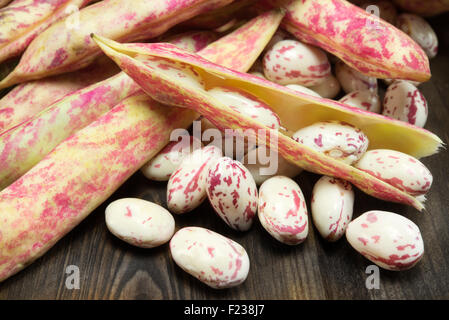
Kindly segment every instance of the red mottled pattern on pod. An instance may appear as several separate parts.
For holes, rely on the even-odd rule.
[[[267,79],[276,83],[284,85],[291,84],[299,84],[308,87],[320,84],[330,75],[331,68],[326,55],[322,50],[295,40],[283,40],[276,43],[265,55],[263,59],[264,74]]]
[[[208,229],[197,227],[185,227],[176,232],[170,242],[170,249],[171,255],[176,264],[185,271],[207,285],[215,289],[220,289],[233,287],[239,285],[245,281],[249,271],[250,263],[248,255],[245,250],[241,245],[234,241]]]
[[[95,42],[90,38],[90,34],[94,32],[124,42],[131,42],[155,37],[163,33],[171,27],[196,15],[230,3],[234,0],[186,0],[152,1],[150,6],[147,0],[103,0],[80,10],[79,15],[79,28],[76,32],[76,37],[72,36],[73,30],[65,27],[66,19],[62,20],[54,24],[43,32],[28,46],[15,70],[0,82],[1,89],[26,80],[36,79],[51,75],[77,70],[91,63],[101,52]],[[98,19],[99,14],[102,18]]]
[[[417,225],[410,220],[400,215],[394,213],[383,211],[370,211],[363,214],[349,224],[346,231],[346,238],[352,247],[368,259],[379,266],[388,270],[397,271],[410,269],[418,263],[424,254],[424,246],[421,234]]]
[[[421,46],[426,53],[430,59],[435,57],[438,52],[438,39],[436,33],[427,21],[417,15],[404,13],[399,16],[397,24],[398,28],[405,32]]]
[[[425,53],[418,44],[407,35],[385,21],[344,0],[266,0],[262,3],[275,5],[283,5],[287,12],[282,26],[300,40],[320,47],[342,59],[348,65],[365,74],[378,78],[389,78],[425,81],[430,78],[429,62]]]
[[[359,129],[347,123],[336,121],[323,121],[301,129],[295,132],[292,137],[296,141],[319,152],[321,152],[333,158],[344,161],[346,163],[351,164],[358,160],[366,151],[368,147],[369,141],[366,135]]]
[[[267,180],[261,185],[259,195],[258,217],[261,224],[268,233],[280,242],[290,245],[296,245],[303,242],[307,237],[309,228],[308,221],[307,208],[303,194],[299,186],[290,178],[283,176],[276,176]]]
[[[431,172],[418,160],[406,154],[397,151],[382,149],[368,150],[358,162],[354,164],[355,167],[372,175],[383,181],[388,183],[403,191],[415,196],[423,195],[427,193],[432,185],[433,179]]]
[[[262,51],[266,44],[277,29],[285,14],[279,10],[276,9],[262,14],[253,19],[235,31],[221,38],[219,42],[213,43],[199,53],[198,54],[219,65],[225,66],[234,70],[248,70],[253,64]],[[240,58],[245,56],[245,59]]]
[[[126,97],[140,90],[139,86],[129,77],[122,72],[113,77],[87,87],[71,94],[53,104],[35,117],[15,128],[3,132],[0,136],[0,189],[9,185],[37,163],[62,141],[78,130],[89,124],[108,111]]]
[[[8,6],[0,10],[0,20],[2,23],[0,26],[0,62],[7,60],[9,58],[20,55],[37,36],[54,23],[69,15],[74,10],[67,10],[70,8],[81,8],[94,0],[56,0],[50,1],[28,0],[16,0]]]
[[[421,92],[414,85],[407,81],[394,81],[388,88],[385,94],[383,105],[383,110],[382,114],[388,117],[410,123],[419,127],[424,127],[428,116],[428,106],[427,101]]]
[[[207,146],[203,148],[196,150],[182,160],[177,170],[170,176],[167,187],[167,205],[170,211],[177,214],[182,214],[190,211],[196,208],[204,201],[207,196],[206,191],[206,178],[211,161],[222,156],[221,150],[214,146]]]
[[[79,131],[61,143],[49,154],[22,177],[0,193],[0,210],[2,214],[2,222],[0,228],[0,282],[17,272],[41,256],[107,198],[140,167],[166,145],[171,131],[177,128],[187,128],[196,117],[195,113],[187,109],[169,108],[153,101],[146,95],[141,93],[128,98],[85,128]]]
[[[224,220],[231,228],[241,231],[246,231],[252,226],[257,210],[258,193],[256,185],[249,171],[239,162],[226,157],[222,157],[212,162],[206,179],[206,190],[208,198],[212,206],[220,218]]]
[[[104,80],[121,71],[108,59],[101,58],[92,65],[78,71],[61,75],[24,83],[17,86],[0,100],[0,132],[4,131],[29,120],[47,107],[59,100],[65,96],[90,85]]]
[[[351,221],[353,213],[354,195],[351,184],[349,182],[333,177],[324,176],[316,182],[312,193],[311,208],[313,221],[315,226],[323,238],[329,241],[337,241],[344,235],[347,225]]]

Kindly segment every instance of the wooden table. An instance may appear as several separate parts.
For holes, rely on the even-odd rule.
[[[322,240],[315,228],[311,228],[308,238],[303,244],[291,247],[280,244],[270,237],[258,222],[246,233],[238,233],[225,226],[207,202],[193,212],[176,218],[177,228],[194,225],[212,229],[239,242],[247,249],[251,262],[250,272],[246,281],[239,287],[219,291],[211,289],[186,273],[176,266],[170,256],[168,245],[153,249],[139,249],[126,244],[108,232],[104,219],[105,206],[113,200],[124,197],[136,197],[150,200],[165,206],[166,183],[157,183],[147,180],[138,172],[130,179],[109,199],[40,259],[16,275],[0,284],[0,299],[266,299],[449,299],[449,169],[449,153],[443,150],[439,154],[423,159],[424,163],[430,168],[434,176],[434,182],[426,203],[427,211],[419,214],[415,209],[401,205],[383,202],[356,191],[354,218],[368,210],[385,210],[400,213],[414,221],[420,228],[424,239],[426,252],[421,262],[411,270],[400,272],[380,271],[380,288],[368,290],[365,285],[368,275],[365,271],[371,263],[351,248],[344,238],[332,244]],[[440,53],[431,63],[433,76],[431,81],[420,86],[431,107],[426,128],[435,133],[447,144],[449,139],[449,14],[430,20],[440,37]],[[80,289],[66,289],[66,268],[71,265],[78,265],[80,273]],[[312,187],[319,177],[309,173],[303,173],[296,179],[302,189],[306,198],[310,200]]]

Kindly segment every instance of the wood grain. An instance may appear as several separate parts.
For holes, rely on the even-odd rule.
[[[248,233],[238,233],[225,226],[207,202],[192,213],[176,217],[177,228],[194,225],[212,229],[239,242],[247,249],[251,262],[250,273],[246,282],[235,288],[217,291],[209,288],[181,270],[171,259],[167,245],[153,249],[139,249],[120,241],[107,231],[104,220],[105,207],[113,200],[124,197],[136,197],[150,200],[165,206],[166,184],[148,181],[138,172],[130,179],[109,199],[41,258],[23,271],[0,284],[0,299],[216,299],[449,299],[449,153],[443,150],[438,154],[423,160],[434,174],[434,183],[426,203],[427,211],[421,214],[412,208],[377,200],[357,191],[354,217],[366,211],[377,209],[397,212],[413,220],[420,228],[424,239],[426,252],[422,261],[412,270],[401,272],[380,271],[380,290],[368,290],[365,286],[366,277],[365,268],[372,264],[352,249],[344,239],[332,244],[322,240],[316,230],[312,228],[305,243],[294,247],[285,246],[272,239],[257,222]],[[449,138],[449,14],[430,20],[440,38],[440,54],[430,62],[433,76],[431,81],[421,86],[421,90],[428,100],[430,107],[429,119],[426,128],[440,136],[447,145]],[[70,265],[79,266],[81,278],[79,290],[68,290],[65,285],[65,268]],[[309,173],[303,173],[296,179],[304,192],[306,199],[310,199],[312,187],[319,177]]]

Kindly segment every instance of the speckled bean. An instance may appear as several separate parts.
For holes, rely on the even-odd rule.
[[[358,90],[360,91],[355,91],[348,94],[338,101],[351,106],[372,112],[377,113],[381,113],[381,103],[378,94],[372,91],[368,90]]]
[[[318,180],[313,189],[312,195],[311,206],[312,216],[314,224],[322,237],[327,240],[333,242],[338,240],[344,235],[347,225],[351,221],[353,213],[354,195],[351,184],[344,180],[327,176],[323,176]]]
[[[356,70],[351,68],[343,62],[337,62],[335,68],[336,76],[341,86],[346,93],[349,93],[360,90],[370,90],[374,92],[378,91],[377,79],[373,77],[367,76]]]
[[[430,189],[433,179],[432,175],[425,165],[418,160],[404,153],[392,150],[384,149],[377,149],[367,151],[358,162],[354,164],[355,167],[372,175],[379,179],[388,183],[403,191],[415,196],[424,195]]]
[[[428,108],[426,99],[420,91],[414,85],[407,81],[394,81],[388,88],[384,97],[382,114],[391,118],[410,123],[423,128],[428,118]]]
[[[206,191],[206,177],[208,170],[211,161],[222,156],[221,150],[214,146],[208,146],[201,149],[196,150],[183,159],[177,170],[170,176],[167,187],[167,205],[170,211],[177,214],[182,214],[191,211],[200,205],[204,201],[207,196]]]
[[[310,89],[319,94],[321,97],[331,99],[335,98],[339,93],[341,91],[341,87],[339,82],[337,78],[335,76],[331,75],[330,75],[320,84],[313,86],[310,87]]]
[[[258,194],[256,185],[253,178],[247,169],[239,162],[226,157],[222,157],[211,163],[206,181],[206,190],[208,198],[212,206],[220,218],[225,221],[227,225],[236,230],[245,231],[251,227],[255,217],[257,209]]]
[[[262,164],[257,154],[258,150],[257,148],[249,151],[245,156],[242,161],[246,168],[247,168],[254,179],[256,185],[261,185],[265,181],[270,178],[274,176],[284,176],[292,178],[300,174],[303,170],[303,169],[287,161],[283,157],[276,153],[272,154],[268,160],[277,160],[277,170],[272,174],[266,174],[263,170],[267,171],[272,163],[268,163]]]
[[[158,246],[168,242],[174,233],[175,223],[173,216],[164,208],[154,203],[142,199],[132,198],[122,198],[111,203],[107,206],[105,214],[106,218],[106,225],[110,232],[124,241],[136,246],[146,248],[150,248]]]
[[[282,85],[293,84],[298,84],[306,86],[311,86],[321,84],[330,74],[331,67],[326,55],[321,49],[305,44],[295,40],[283,40],[275,44],[265,55],[263,60],[265,77],[271,81],[275,82]]]
[[[407,34],[421,46],[429,58],[433,58],[437,55],[438,51],[438,40],[437,36],[435,32],[431,26],[426,20],[419,16],[414,14],[405,13],[398,16],[397,27],[403,31]]]
[[[141,168],[141,171],[146,178],[157,181],[168,181],[172,173],[177,169],[184,158],[195,150],[202,148],[202,143],[196,138],[192,136],[183,136],[180,141],[172,141],[155,157],[147,163]]]
[[[241,245],[234,241],[210,230],[198,227],[185,227],[176,232],[170,242],[170,247],[171,255],[177,265],[185,271],[210,287],[217,289],[233,287],[243,283],[246,279],[249,271],[250,263],[248,255],[245,250]]]
[[[335,159],[340,160],[348,164],[351,164],[358,160],[366,151],[368,147],[369,141],[366,135],[359,129],[347,123],[336,121],[322,121],[299,130],[293,134],[292,138],[298,142],[315,150],[323,153]]]
[[[303,242],[306,238],[308,234],[308,219],[306,203],[302,192],[299,186],[292,179],[282,176],[275,176],[265,181],[260,188],[258,216],[261,224],[268,233],[280,242],[291,245],[295,245]]]
[[[370,211],[363,214],[349,224],[346,231],[346,237],[351,246],[365,257],[379,266],[388,270],[397,271],[409,269],[416,265],[420,260],[424,253],[424,245],[420,231],[417,225],[410,220],[400,215],[391,212],[381,211]]]
[[[308,88],[301,85],[295,84],[289,84],[285,86],[296,91],[307,94],[318,97],[321,97],[318,93]]]

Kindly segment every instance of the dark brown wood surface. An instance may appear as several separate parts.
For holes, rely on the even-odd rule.
[[[170,256],[168,245],[152,249],[140,249],[124,243],[107,231],[104,219],[105,206],[113,200],[124,197],[136,197],[149,200],[165,206],[166,183],[158,183],[147,180],[138,172],[130,179],[109,199],[42,257],[21,272],[0,284],[0,299],[243,299],[449,299],[449,153],[443,149],[439,154],[423,159],[434,175],[434,182],[426,203],[427,211],[422,213],[402,205],[383,202],[356,191],[354,218],[366,211],[377,209],[400,213],[414,221],[421,229],[425,245],[425,255],[421,262],[411,270],[400,272],[380,271],[380,289],[367,290],[365,283],[367,278],[366,267],[372,264],[351,248],[344,238],[332,244],[321,239],[315,228],[311,228],[307,239],[303,244],[291,247],[280,244],[270,237],[258,222],[247,233],[238,233],[225,226],[207,202],[195,211],[176,218],[177,229],[186,226],[200,226],[212,229],[239,242],[246,248],[251,260],[250,272],[246,282],[235,288],[223,290],[213,290],[195,279],[176,266]],[[430,20],[440,38],[440,54],[430,62],[433,76],[431,81],[420,86],[431,107],[426,128],[435,133],[447,144],[449,139],[449,14]],[[80,271],[80,289],[68,290],[65,285],[67,275],[65,271],[68,265],[77,265]],[[303,172],[296,180],[304,192],[306,199],[310,199],[313,185],[319,176]]]

